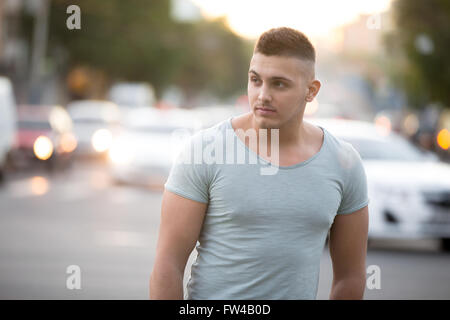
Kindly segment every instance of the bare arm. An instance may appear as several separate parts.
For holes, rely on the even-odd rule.
[[[365,258],[366,258],[368,229],[368,206],[349,214],[336,216],[330,231],[329,247],[333,268],[333,280],[330,295],[330,299],[363,299],[364,292],[366,281]]]
[[[150,299],[183,300],[183,277],[186,264],[190,254],[195,246],[199,236],[206,210],[207,204],[191,200],[180,196],[168,191],[164,191],[161,212],[161,220],[155,262],[150,280]]]

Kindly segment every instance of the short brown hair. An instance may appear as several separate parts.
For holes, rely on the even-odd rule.
[[[278,55],[283,56],[297,57],[301,59],[309,60],[315,63],[315,50],[309,39],[301,32],[288,27],[272,28],[264,33],[259,37],[254,49],[254,53],[261,53],[268,56]]]

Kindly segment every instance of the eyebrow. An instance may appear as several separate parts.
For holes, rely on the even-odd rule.
[[[283,80],[289,82],[293,82],[292,80],[281,76],[274,76],[269,79],[276,80]],[[251,73],[255,74],[256,76],[261,77],[257,72],[252,69],[250,69],[248,73],[250,74]]]

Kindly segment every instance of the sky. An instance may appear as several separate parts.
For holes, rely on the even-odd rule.
[[[307,1],[299,0],[191,0],[200,7],[202,14],[208,18],[216,18],[222,16],[226,16],[229,27],[236,33],[244,38],[255,39],[263,32],[274,27],[285,26],[294,28],[303,32],[312,38],[325,37],[331,34],[336,27],[353,21],[361,14],[376,14],[388,10],[390,6],[391,0],[309,0]]]

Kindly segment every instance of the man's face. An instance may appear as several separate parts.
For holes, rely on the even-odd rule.
[[[248,96],[250,105],[256,122],[260,128],[279,128],[290,121],[295,121],[302,117],[308,92],[308,86],[313,77],[312,64],[294,57],[274,56],[269,56],[259,53],[255,53],[251,59],[248,77]],[[268,109],[273,111],[265,111],[260,109]]]

